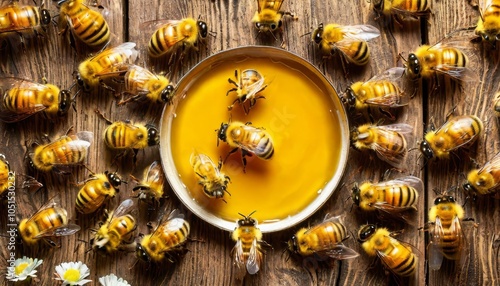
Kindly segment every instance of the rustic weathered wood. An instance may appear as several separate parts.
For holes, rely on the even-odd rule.
[[[247,275],[243,281],[235,279],[230,253],[234,245],[226,231],[219,230],[188,212],[170,190],[166,192],[169,197],[160,208],[168,210],[180,207],[191,224],[191,236],[194,240],[188,244],[189,253],[174,263],[152,264],[136,263],[135,253],[119,253],[110,257],[101,257],[88,250],[91,231],[102,218],[102,210],[95,215],[78,215],[73,207],[78,189],[74,184],[85,179],[90,172],[81,167],[68,176],[30,173],[24,159],[27,141],[41,140],[43,133],[52,138],[65,133],[72,125],[77,131],[88,130],[94,132],[94,142],[90,148],[89,169],[95,172],[116,171],[130,181],[111,202],[111,206],[130,196],[134,183],[128,179],[129,173],[140,178],[144,169],[154,160],[159,160],[158,149],[152,148],[139,152],[137,166],[133,166],[131,157],[126,157],[114,167],[111,163],[116,153],[109,150],[101,139],[106,123],[93,112],[96,107],[112,120],[131,120],[159,124],[162,107],[134,104],[118,107],[112,93],[102,89],[96,94],[80,94],[76,100],[76,113],[72,109],[67,117],[52,123],[38,116],[13,124],[0,123],[0,153],[5,154],[16,173],[36,176],[46,187],[33,193],[21,188],[23,177],[17,177],[17,214],[22,218],[31,215],[48,199],[56,196],[82,230],[77,235],[61,238],[61,248],[49,249],[42,244],[32,248],[19,245],[16,249],[17,256],[37,257],[45,260],[33,285],[52,285],[54,267],[62,262],[81,260],[89,266],[93,285],[98,285],[98,278],[113,272],[133,285],[377,285],[389,283],[424,285],[462,285],[499,283],[499,223],[500,202],[489,197],[467,202],[465,206],[467,216],[474,218],[479,227],[466,227],[469,254],[467,262],[455,269],[448,263],[440,272],[429,272],[425,268],[427,234],[417,229],[424,225],[436,192],[463,184],[463,176],[473,166],[468,156],[482,164],[498,152],[498,123],[491,110],[491,97],[498,88],[498,55],[480,45],[477,61],[477,70],[482,83],[469,83],[460,91],[450,94],[436,94],[426,81],[423,85],[406,81],[404,88],[407,95],[416,92],[409,105],[396,112],[395,122],[375,112],[375,120],[383,119],[385,123],[407,123],[414,127],[414,134],[408,141],[409,148],[416,147],[431,119],[438,125],[444,122],[446,114],[456,106],[455,114],[468,113],[475,114],[486,121],[487,130],[477,145],[477,150],[446,162],[423,162],[418,150],[410,151],[405,170],[391,173],[391,178],[410,174],[422,178],[426,188],[420,199],[414,225],[408,226],[362,213],[349,199],[353,182],[380,181],[390,166],[369,153],[352,150],[343,183],[324,206],[308,220],[288,230],[264,235],[264,239],[275,248],[266,254],[262,268],[257,275]],[[469,27],[476,23],[478,12],[465,1],[440,0],[433,3],[433,15],[428,19],[405,21],[402,26],[377,17],[368,1],[327,1],[323,0],[285,1],[281,10],[292,12],[298,19],[287,18],[282,34],[276,33],[277,41],[269,35],[258,35],[250,21],[257,8],[257,1],[200,0],[182,1],[125,0],[121,1],[103,1],[110,12],[108,20],[114,35],[113,44],[129,41],[136,42],[141,52],[137,64],[149,66],[159,72],[170,72],[167,62],[149,62],[146,51],[147,41],[141,24],[151,20],[199,17],[207,22],[211,35],[198,52],[190,53],[175,72],[169,74],[174,84],[192,67],[203,59],[222,50],[247,45],[269,45],[284,48],[305,58],[320,68],[340,94],[354,81],[365,81],[389,68],[404,65],[399,55],[405,58],[427,38],[432,45],[458,27]],[[89,52],[75,53],[52,26],[45,38],[26,38],[26,50],[8,47],[0,52],[0,76],[14,76],[41,81],[42,77],[67,89],[74,83],[72,73]],[[346,216],[345,224],[353,236],[344,243],[361,254],[358,258],[348,261],[319,262],[311,260],[285,259],[285,243],[298,228],[320,222],[326,214]],[[369,24],[379,28],[382,36],[369,42],[373,60],[365,67],[346,66],[349,74],[345,74],[337,56],[325,61],[308,34],[320,23],[335,23],[344,25]],[[405,230],[398,238],[413,245],[420,256],[418,274],[414,281],[387,276],[380,262],[364,253],[356,239],[358,229],[364,223],[375,223],[395,231]],[[146,205],[141,205],[136,213],[139,223],[137,233],[148,233],[146,223],[156,219],[157,212],[148,212]],[[3,206],[0,215],[0,232],[6,234],[6,210]],[[368,118],[352,114],[351,126],[367,122]],[[4,269],[4,261],[10,252],[0,246],[0,269]],[[54,16],[58,13],[55,1],[50,1],[49,6]],[[465,202],[465,196],[460,188],[457,192],[458,202]],[[2,246],[9,240],[1,237]]]

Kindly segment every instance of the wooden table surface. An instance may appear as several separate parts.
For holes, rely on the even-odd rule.
[[[389,283],[424,285],[500,285],[500,200],[487,196],[468,201],[461,187],[451,192],[464,207],[466,216],[474,218],[477,225],[465,224],[466,258],[456,265],[447,260],[440,271],[426,270],[426,254],[427,234],[417,229],[424,225],[436,194],[463,184],[465,175],[476,163],[484,164],[498,152],[498,121],[492,110],[492,99],[500,84],[499,52],[485,45],[475,44],[475,53],[472,59],[473,69],[481,81],[464,84],[462,91],[446,85],[436,88],[426,81],[405,87],[407,93],[416,92],[409,105],[397,113],[396,123],[407,123],[415,129],[408,143],[409,148],[417,147],[429,123],[442,124],[453,109],[455,115],[475,114],[485,122],[485,131],[469,152],[460,152],[450,159],[425,163],[418,150],[409,151],[406,169],[401,175],[393,172],[392,176],[411,174],[422,179],[425,187],[419,203],[415,224],[408,226],[382,221],[351,206],[352,201],[346,201],[353,183],[368,180],[379,181],[390,166],[375,157],[351,149],[348,166],[342,184],[323,207],[307,220],[295,227],[275,233],[265,234],[263,238],[275,248],[266,254],[262,269],[255,275],[248,275],[242,280],[237,279],[232,268],[231,250],[234,244],[227,231],[217,229],[187,211],[169,188],[166,193],[169,197],[161,207],[167,210],[181,208],[191,224],[191,237],[197,240],[188,243],[189,252],[174,264],[147,265],[136,261],[134,253],[120,253],[104,258],[88,250],[93,229],[102,218],[102,210],[95,215],[84,216],[77,214],[73,207],[77,192],[74,183],[89,177],[86,168],[75,168],[69,177],[51,173],[33,173],[28,169],[24,160],[27,142],[39,140],[46,134],[51,138],[63,134],[72,126],[78,131],[87,130],[95,133],[87,166],[94,171],[115,170],[127,178],[129,173],[141,178],[144,169],[154,160],[160,159],[158,147],[139,152],[137,166],[133,167],[130,157],[110,166],[115,154],[105,147],[100,136],[106,126],[93,110],[97,108],[114,120],[138,120],[159,124],[162,106],[131,104],[119,107],[110,92],[101,88],[98,93],[89,94],[81,93],[76,99],[76,113],[72,109],[67,117],[52,122],[36,116],[14,124],[0,123],[0,153],[5,154],[15,173],[35,176],[46,187],[34,193],[21,188],[23,177],[18,176],[16,193],[17,215],[24,218],[31,215],[45,202],[55,196],[68,211],[70,218],[83,229],[78,234],[60,239],[61,247],[51,249],[42,244],[32,247],[18,245],[15,250],[18,258],[24,255],[44,260],[32,285],[55,285],[52,279],[55,266],[65,261],[82,261],[90,267],[92,285],[99,285],[98,278],[113,272],[133,285],[383,285]],[[369,1],[287,0],[281,10],[291,12],[299,19],[286,21],[283,30],[284,48],[307,59],[321,70],[339,92],[353,82],[367,79],[391,67],[403,65],[400,54],[404,57],[425,42],[435,44],[455,29],[474,26],[480,13],[468,0],[448,0],[432,1],[432,16],[420,21],[407,21],[402,25],[387,24],[382,18],[378,19]],[[200,18],[207,22],[211,35],[198,52],[189,53],[180,69],[169,77],[174,82],[201,60],[222,50],[247,45],[281,46],[281,35],[277,34],[278,39],[258,34],[250,21],[257,8],[257,0],[229,0],[155,1],[150,0],[114,1],[102,2],[109,13],[107,19],[113,34],[112,45],[127,41],[136,42],[141,51],[137,65],[148,65],[141,23],[157,19]],[[357,259],[322,263],[309,263],[282,255],[285,243],[298,228],[321,221],[325,215],[345,213],[347,229],[354,235],[361,224],[369,222],[404,231],[398,238],[416,247],[420,258],[415,281],[399,280],[386,274],[380,262],[366,255],[354,237],[344,243],[361,254]],[[75,52],[51,25],[45,38],[26,37],[26,50],[13,45],[0,50],[0,76],[14,76],[40,82],[45,77],[48,81],[67,88],[73,84],[73,72],[88,55],[88,51]],[[366,67],[346,66],[349,73],[345,75],[337,56],[325,61],[308,34],[321,23],[335,23],[346,25],[371,24],[380,30],[381,36],[369,42],[373,57]],[[146,222],[156,219],[156,212],[148,213],[143,207],[138,214],[139,226],[137,232],[147,233]],[[0,216],[1,245],[5,246],[8,242],[6,221],[7,211],[3,201]],[[115,204],[129,196],[135,183],[129,182],[113,200]],[[9,253],[5,247],[0,247],[0,267],[4,271]],[[58,15],[56,1],[45,1],[52,15]],[[364,121],[358,117],[349,122],[354,125]],[[20,0],[24,4],[32,4],[27,0]]]

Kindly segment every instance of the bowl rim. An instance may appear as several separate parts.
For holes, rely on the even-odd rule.
[[[276,232],[290,228],[304,221],[318,211],[329,199],[339,185],[345,172],[350,147],[349,128],[348,118],[346,109],[340,98],[336,89],[333,85],[319,69],[307,60],[292,52],[277,47],[257,45],[247,45],[220,51],[206,58],[199,62],[183,75],[176,85],[172,104],[165,105],[161,115],[159,127],[160,133],[160,160],[168,182],[172,190],[182,203],[191,212],[206,222],[222,230],[233,231],[236,225],[236,221],[229,221],[219,217],[201,206],[189,195],[189,191],[178,174],[172,154],[171,143],[171,132],[172,120],[176,116],[175,111],[179,102],[186,96],[186,92],[196,80],[214,67],[223,58],[243,56],[258,58],[271,58],[279,54],[279,59],[297,63],[304,66],[321,80],[321,85],[332,93],[322,95],[328,96],[336,110],[332,109],[332,113],[336,112],[341,132],[341,149],[337,168],[319,194],[310,204],[298,212],[278,221],[267,221],[259,222],[259,228],[262,233]]]

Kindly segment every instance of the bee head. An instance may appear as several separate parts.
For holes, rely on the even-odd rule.
[[[434,205],[436,205],[448,203],[455,203],[456,201],[454,197],[452,196],[446,195],[442,195],[444,196],[438,196],[434,201]]]
[[[358,207],[360,203],[360,190],[357,184],[356,183],[352,189],[352,198],[354,202]]]
[[[170,85],[170,84],[164,89],[163,89],[160,95],[161,100],[167,104],[170,104],[172,100],[172,94],[174,89],[173,85]]]
[[[322,40],[323,28],[323,24],[320,24],[317,29],[314,30],[312,34],[312,38],[313,40],[316,44],[320,44]]]
[[[223,198],[225,192],[227,192],[227,187],[224,185],[220,185],[218,186],[212,190],[204,189],[205,192],[208,196],[218,198]]]
[[[374,10],[377,11],[383,11],[384,7],[384,2],[386,1],[382,0],[372,0],[372,2],[374,6]]]
[[[218,141],[219,139],[222,140],[224,142],[226,142],[227,138],[227,136],[226,134],[229,124],[221,123],[220,129],[218,131]]]
[[[146,251],[145,251],[140,243],[137,243],[136,248],[136,256],[141,260],[145,262],[150,262],[150,258]]]
[[[367,241],[376,231],[376,226],[372,224],[368,224],[361,227],[358,233],[358,241],[361,243]]]
[[[414,53],[410,53],[408,57],[408,67],[407,67],[410,73],[415,77],[420,77],[421,75],[421,66],[418,58]]]
[[[243,219],[238,220],[237,224],[238,224],[239,228],[240,227],[256,226],[256,220],[252,218],[251,217],[252,214],[256,212],[255,211],[253,212],[247,216],[243,215],[244,214],[239,213],[239,215],[243,216]]]
[[[154,146],[159,144],[160,136],[159,138],[159,133],[156,127],[150,124],[147,124],[146,127],[147,127],[148,135],[148,146]]]
[[[346,91],[343,97],[341,97],[341,101],[345,104],[349,105],[351,107],[355,105],[356,99],[354,92],[351,87],[347,87]]]
[[[46,9],[41,9],[41,19],[40,21],[42,25],[46,25],[50,24],[51,20],[51,17],[49,11]]]
[[[295,234],[287,241],[288,250],[293,253],[298,253],[298,249],[297,238]]]
[[[206,23],[202,21],[197,21],[197,24],[199,29],[199,33],[201,37],[203,39],[207,37],[208,33],[208,28]]]
[[[112,173],[110,173],[107,171],[105,171],[106,177],[107,175],[108,180],[115,189],[118,189],[119,187],[122,183],[123,182],[120,177],[116,172]]]
[[[59,94],[59,107],[57,115],[60,116],[65,116],[67,113],[71,105],[72,101],[72,99],[68,90],[61,90]]]
[[[423,140],[420,144],[420,150],[424,156],[428,159],[432,159],[434,157],[434,153],[430,145],[427,140]]]
[[[77,82],[77,83],[85,92],[89,92],[91,89],[89,85],[85,82],[79,73],[77,74],[76,74],[75,78]]]
[[[477,191],[476,190],[472,184],[468,182],[466,183],[464,183],[463,186],[464,190],[469,193],[473,193]]]

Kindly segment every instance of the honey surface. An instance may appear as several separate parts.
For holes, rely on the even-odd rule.
[[[172,122],[172,152],[177,171],[193,198],[202,207],[226,220],[233,221],[242,218],[238,213],[246,215],[256,211],[252,216],[260,222],[280,220],[301,211],[317,197],[336,170],[341,151],[340,126],[330,99],[308,78],[300,70],[292,69],[282,63],[262,58],[252,58],[239,62],[224,62],[198,79],[187,91],[186,98],[180,101],[176,111],[176,116]],[[220,157],[225,158],[231,148],[222,140],[217,147],[217,130],[223,122],[228,123],[230,117],[232,121],[251,122],[254,127],[265,128],[274,141],[274,156],[269,160],[263,160],[255,156],[247,157],[246,173],[243,172],[243,165],[240,151],[231,154],[220,170],[232,179],[227,188],[231,195],[225,194],[224,198],[227,202],[206,196],[190,164],[189,158],[193,150],[206,154],[217,164]],[[236,81],[234,75],[235,70],[255,69],[265,77],[267,88],[260,93],[266,99],[259,99],[247,116],[237,102],[231,112],[227,107],[236,99],[236,93],[225,93],[235,86],[228,82],[228,77]]]

